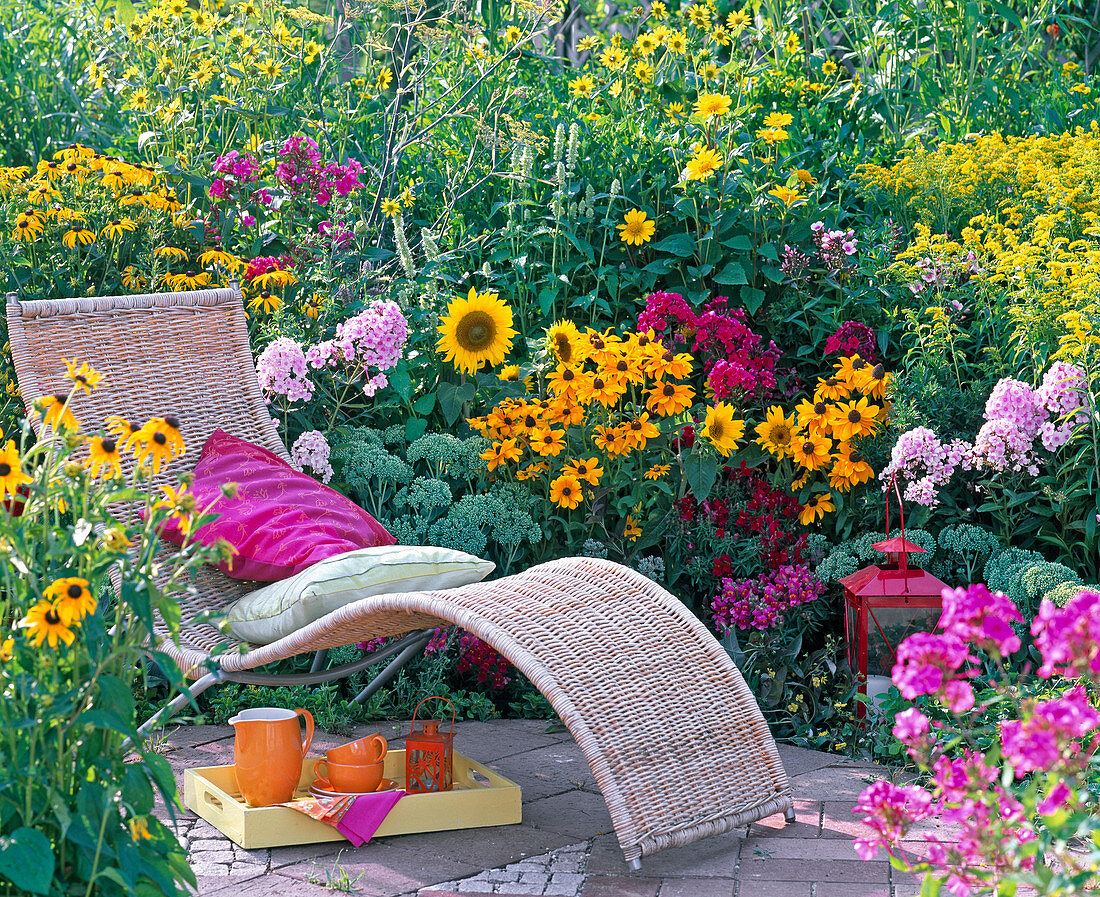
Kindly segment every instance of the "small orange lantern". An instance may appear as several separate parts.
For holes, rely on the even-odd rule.
[[[418,704],[414,712],[410,733],[405,742],[406,776],[405,791],[409,793],[438,792],[451,790],[453,786],[453,741],[456,708],[454,704],[445,698],[436,696],[426,698]],[[450,731],[440,732],[441,721],[417,719],[417,714],[421,706],[428,700],[442,700],[453,708]]]

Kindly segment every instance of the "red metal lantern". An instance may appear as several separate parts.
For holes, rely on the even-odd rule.
[[[453,703],[443,697],[429,697],[420,702],[415,709],[410,733],[405,743],[406,779],[405,790],[409,793],[450,791],[453,786],[453,741],[456,708]],[[452,709],[451,726],[449,732],[440,732],[441,722],[436,720],[417,720],[417,714],[421,706],[428,700],[440,700],[450,705]]]
[[[905,524],[896,480],[892,479],[892,486],[898,497],[902,536],[875,543],[872,547],[886,555],[886,562],[864,568],[839,580],[844,590],[848,661],[851,668],[857,672],[860,694],[867,695],[869,623],[873,620],[886,652],[879,669],[887,674],[896,660],[896,645],[913,629],[935,626],[940,613],[929,614],[918,611],[942,611],[942,591],[947,585],[923,569],[908,567],[908,553],[927,551],[905,538]],[[864,718],[866,711],[864,703],[860,702],[857,711],[858,718]],[[889,491],[887,493],[887,532],[890,528]]]

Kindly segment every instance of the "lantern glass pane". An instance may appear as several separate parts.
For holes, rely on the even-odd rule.
[[[868,675],[890,676],[899,644],[907,637],[917,632],[932,632],[941,614],[941,608],[922,608],[904,607],[896,608],[870,607],[871,618],[868,623]],[[888,643],[883,638],[884,632]]]

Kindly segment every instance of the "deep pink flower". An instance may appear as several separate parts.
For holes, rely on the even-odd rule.
[[[1088,590],[1080,593],[1068,602],[1064,608],[1058,608],[1048,599],[1043,599],[1038,613],[1033,622],[1031,631],[1043,659],[1038,675],[1045,677],[1060,675],[1071,678],[1081,675],[1100,680],[1100,592]]]
[[[964,642],[973,642],[980,648],[1006,656],[1020,649],[1020,640],[1010,623],[1021,623],[1023,618],[1015,604],[1002,593],[991,593],[984,584],[975,584],[965,588],[944,589],[942,593],[942,613],[938,624],[946,634],[951,635]]]

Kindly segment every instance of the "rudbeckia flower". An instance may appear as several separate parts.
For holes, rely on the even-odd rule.
[[[574,509],[580,505],[583,499],[582,484],[577,478],[569,474],[563,474],[552,481],[550,488],[550,499],[561,508]]]

